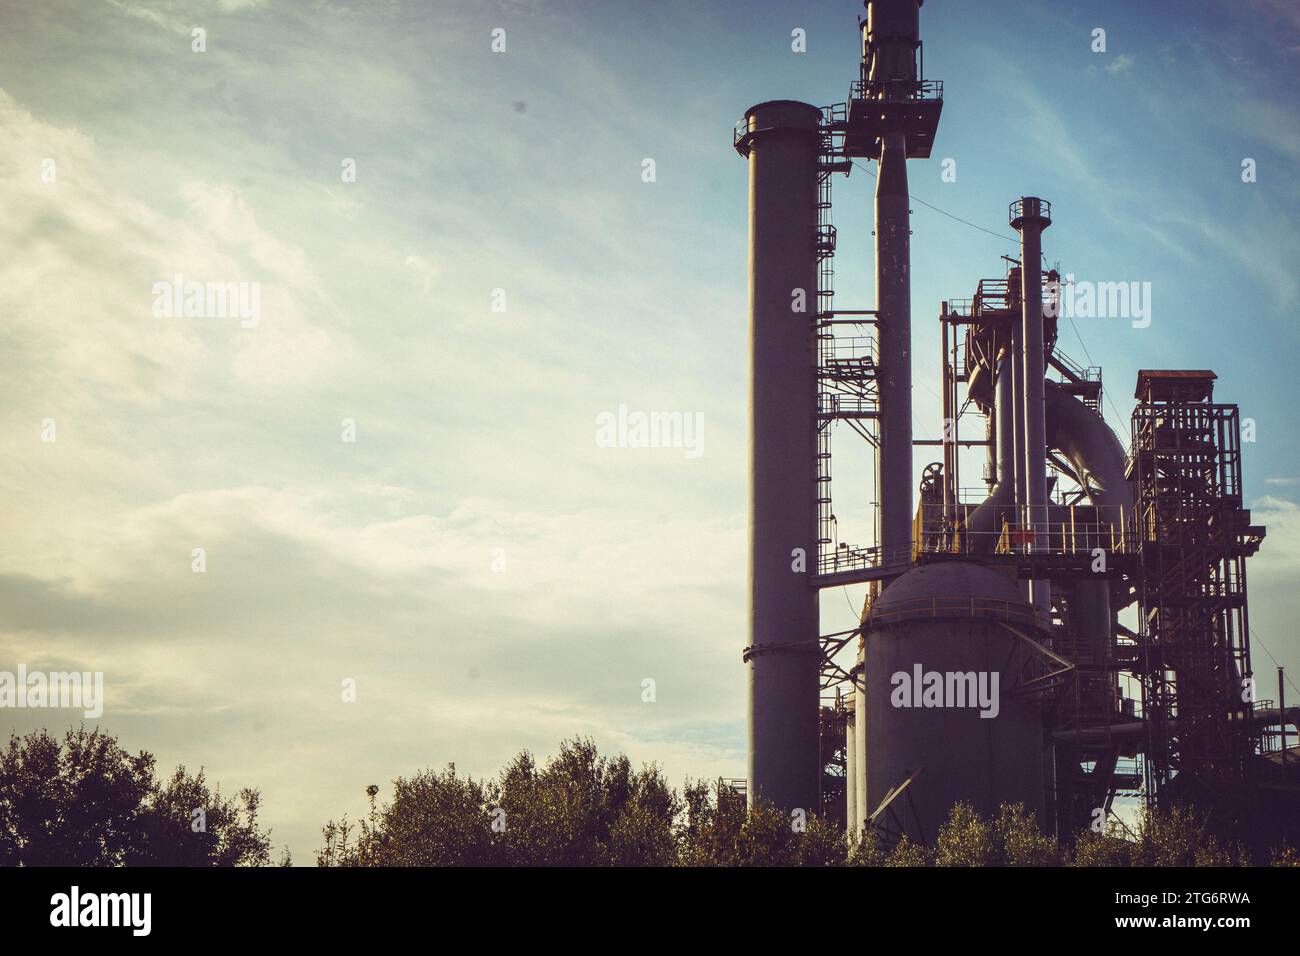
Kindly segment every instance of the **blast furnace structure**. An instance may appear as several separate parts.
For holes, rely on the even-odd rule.
[[[1297,839],[1296,710],[1253,694],[1244,566],[1265,536],[1242,503],[1238,408],[1216,401],[1210,370],[1142,370],[1127,447],[1103,420],[1101,369],[1077,365],[1056,344],[1061,275],[1044,267],[1042,244],[1053,217],[1049,201],[1026,195],[1009,204],[1008,225],[1020,235],[1020,255],[962,299],[937,300],[943,422],[939,440],[913,438],[909,161],[930,158],[943,104],[943,83],[924,78],[919,0],[866,0],[860,71],[845,102],[823,107],[781,99],[752,106],[734,132],[734,147],[749,163],[751,402],[750,640],[742,656],[749,670],[748,796],[840,819],[853,832],[872,826],[887,839],[931,840],[952,806],[962,800],[989,814],[1005,803],[1023,803],[1048,831],[1070,839],[1127,795],[1155,804],[1191,803],[1226,830],[1256,840]],[[831,179],[856,163],[874,162],[874,308],[844,309],[834,300]],[[841,543],[831,497],[831,435],[852,434],[875,450],[874,486],[851,489],[879,505],[874,544]],[[857,628],[822,635],[818,597],[825,588],[867,583],[869,589]],[[985,466],[973,489],[962,484],[959,449],[983,448]],[[914,448],[934,446],[940,459],[913,474]]]

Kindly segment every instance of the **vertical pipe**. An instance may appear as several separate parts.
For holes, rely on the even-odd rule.
[[[1014,425],[1010,442],[1014,461],[1014,503],[1011,522],[1014,528],[1018,529],[1024,526],[1027,494],[1024,448],[1024,364],[1023,334],[1020,322],[1012,321],[1011,326],[1011,360],[1008,364],[1010,374],[1012,414]],[[1019,578],[1017,585],[1027,603],[1030,599],[1030,582]],[[1019,273],[1014,270],[1012,278],[1019,284]],[[1021,545],[1012,543],[1013,550],[1019,550]],[[1020,295],[1018,285],[1016,295]]]
[[[1004,513],[1011,513],[1014,521],[1015,501],[1016,460],[1014,453],[1015,420],[1014,413],[1014,355],[1008,345],[999,350],[994,366],[994,404],[989,417],[993,424],[991,437],[996,439],[996,481],[987,499],[969,515],[966,525],[969,537],[968,549],[976,553],[992,552],[1001,532]]]
[[[1285,695],[1284,670],[1282,666],[1278,666],[1279,726],[1281,741],[1281,763],[1283,782],[1285,786],[1287,775],[1287,723]]]
[[[951,336],[951,366],[949,407],[952,415],[951,470],[949,477],[955,509],[960,506],[960,468],[959,457],[960,441],[959,424],[961,404],[958,393],[958,329],[954,323]]]
[[[997,485],[1008,490],[1006,502],[1014,502],[1014,496],[1009,493],[1015,485],[1017,471],[1014,450],[1015,417],[1014,388],[1014,356],[1008,348],[999,352],[996,365],[995,400],[996,427],[998,446]]]
[[[986,463],[987,476],[985,483],[989,491],[996,485],[999,466],[999,461],[997,449],[999,439],[997,431],[997,415],[991,408],[986,418]]]
[[[946,304],[941,315],[941,339],[942,412],[943,424],[941,437],[943,470],[943,509],[941,526],[944,530],[943,544],[946,549],[948,542],[947,530],[951,525],[955,510],[954,497],[957,489],[953,485],[953,459],[955,455],[951,440],[953,436],[950,430],[953,421],[952,380],[955,376],[955,368],[950,364],[949,345],[949,327]]]
[[[1024,452],[1027,517],[1033,533],[1034,551],[1047,550],[1048,509],[1046,464],[1045,373],[1046,367],[1042,295],[1041,233],[1050,223],[1050,205],[1035,197],[1024,197],[1011,207],[1011,226],[1021,232],[1021,277],[1023,398],[1024,416]],[[1032,581],[1031,594],[1034,605],[1041,614],[1050,615],[1050,583],[1046,578]]]
[[[761,797],[786,811],[798,808],[810,813],[819,810],[819,624],[817,591],[810,577],[817,571],[816,389],[817,193],[820,110],[804,102],[776,101],[753,106],[746,115],[749,171],[749,273],[751,357],[750,447],[750,634],[748,791],[753,801]]]
[[[910,560],[913,486],[912,473],[912,392],[910,354],[910,220],[905,135],[895,130],[883,134],[875,197],[876,236],[875,241],[879,358],[881,541],[885,564]]]
[[[851,840],[855,838],[858,827],[857,814],[856,780],[857,766],[857,745],[855,728],[856,716],[851,710],[846,721],[846,731],[844,744],[845,750],[845,796],[846,830]],[[856,691],[849,705],[856,708]]]
[[[856,750],[856,777],[855,782],[856,804],[856,821],[860,830],[865,828],[867,818],[872,809],[868,804],[867,781],[869,756],[866,745],[867,725],[867,701],[865,693],[865,663],[864,646],[859,639],[858,664],[853,673],[855,686],[855,722],[854,726]]]

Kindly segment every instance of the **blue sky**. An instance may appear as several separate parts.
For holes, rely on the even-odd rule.
[[[730,133],[746,106],[771,98],[841,102],[858,67],[857,3],[333,2],[145,0],[0,4],[0,371],[3,381],[0,665],[106,671],[106,727],[167,763],[204,764],[225,789],[260,786],[274,837],[307,863],[326,818],[362,808],[364,785],[450,761],[475,774],[491,773],[523,746],[544,754],[576,732],[681,776],[744,775],[746,172]],[[1270,535],[1251,571],[1252,625],[1274,655],[1300,673],[1292,622],[1300,609],[1300,453],[1291,388],[1300,301],[1295,225],[1300,207],[1300,13],[1287,1],[929,3],[921,10],[927,76],[946,81],[934,158],[909,167],[915,197],[1004,236],[1009,201],[1033,193],[1054,202],[1045,255],[1082,279],[1152,282],[1152,325],[1084,319],[1060,341],[1067,354],[1105,366],[1109,421],[1125,431],[1137,368],[1208,366],[1259,431],[1245,458],[1247,498]],[[966,297],[1016,246],[916,204],[912,225],[917,433],[938,434],[936,313],[941,299]],[[175,275],[261,284],[260,324],[152,317],[152,284]],[[596,447],[595,416],[623,405],[703,414],[705,453]],[[836,181],[837,302],[871,305],[870,175]],[[867,490],[837,466],[837,510],[865,522]],[[825,630],[847,627],[860,592],[824,595]],[[75,718],[18,711],[0,715],[0,732]],[[790,51],[793,28],[807,30],[807,53]],[[1240,181],[1244,157],[1257,160],[1258,182]],[[356,704],[340,701],[341,680],[357,681]],[[1107,30],[1107,53],[1090,52],[1095,27]],[[193,27],[206,29],[207,52],[191,52]],[[944,157],[957,160],[956,182],[939,180]],[[506,29],[506,53],[489,49],[496,27]],[[208,554],[205,574],[190,570],[196,547]],[[340,440],[343,419],[356,421],[356,442]],[[57,441],[40,441],[45,419],[57,422]],[[656,702],[642,702],[644,679],[656,680]],[[642,182],[643,159],[655,159],[656,181]]]

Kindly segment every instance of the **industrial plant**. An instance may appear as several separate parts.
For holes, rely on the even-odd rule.
[[[1008,224],[1019,236],[1019,254],[972,278],[965,299],[911,286],[908,162],[930,158],[939,131],[944,84],[924,76],[919,0],[866,0],[860,72],[844,101],[826,107],[779,99],[752,106],[735,129],[734,147],[748,163],[751,372],[750,634],[744,653],[749,682],[747,795],[842,821],[848,830],[928,842],[958,802],[990,814],[1003,804],[1021,804],[1063,841],[1111,819],[1118,806],[1194,806],[1213,828],[1253,846],[1300,839],[1299,709],[1286,703],[1282,682],[1252,669],[1245,566],[1266,535],[1243,506],[1239,408],[1221,400],[1213,370],[1145,368],[1137,374],[1129,433],[1117,435],[1102,417],[1102,369],[1079,364],[1058,347],[1058,317],[1070,288],[1043,251],[1049,236],[1067,256],[1071,237],[1052,230],[1052,205],[1045,197],[1008,196]],[[874,160],[874,307],[845,308],[834,296],[832,182]],[[834,494],[878,503],[874,542],[842,542],[832,506],[832,439],[868,442],[875,460],[874,484],[837,481]],[[913,344],[940,354],[941,439],[920,441],[913,434]],[[859,624],[841,633],[821,633],[819,592],[849,584],[868,586]],[[913,297],[920,311],[933,308],[937,324],[912,335]],[[915,447],[932,446],[937,460],[915,473]],[[983,450],[982,472],[963,475],[962,458]]]

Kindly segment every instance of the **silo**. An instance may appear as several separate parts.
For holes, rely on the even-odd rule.
[[[920,771],[893,808],[894,823],[915,839],[932,841],[952,805],[963,800],[985,814],[995,813],[1000,803],[1021,803],[1042,821],[1045,804],[1042,715],[1037,705],[1010,695],[1020,676],[1011,662],[1025,659],[1025,645],[1010,628],[1036,640],[1035,615],[1012,578],[981,565],[947,562],[917,567],[884,588],[865,618],[865,710],[856,715],[861,724],[865,715],[865,805],[875,809],[890,790]]]

